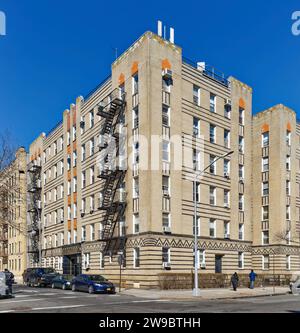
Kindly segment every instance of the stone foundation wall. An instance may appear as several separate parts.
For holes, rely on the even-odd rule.
[[[164,273],[158,275],[159,288],[164,290],[171,289],[193,289],[194,274],[175,274],[177,273],[163,274]],[[224,274],[199,274],[199,286],[201,289],[218,288],[230,288],[231,284],[230,280],[232,275]],[[291,275],[282,275],[258,274],[255,283],[256,287],[277,285],[275,286],[288,286],[291,279]],[[239,287],[249,287],[249,279],[248,274],[239,274]]]

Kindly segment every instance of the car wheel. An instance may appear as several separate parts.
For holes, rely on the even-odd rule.
[[[75,284],[72,284],[72,291],[75,292],[76,291],[76,287]]]
[[[63,284],[62,286],[62,290],[66,290],[66,284]]]
[[[54,289],[55,289],[55,285],[56,284],[52,283],[51,288]]]
[[[94,293],[94,289],[93,286],[89,286],[88,290],[89,294],[93,294]]]

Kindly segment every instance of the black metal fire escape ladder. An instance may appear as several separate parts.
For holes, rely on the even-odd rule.
[[[116,89],[100,103],[97,114],[105,119],[104,120],[99,139],[103,162],[102,162],[98,177],[103,180],[102,201],[98,209],[105,211],[102,222],[102,234],[99,240],[103,241],[102,252],[106,255],[112,255],[119,251],[123,251],[126,243],[126,235],[115,237],[115,231],[116,227],[123,217],[125,212],[126,206],[125,192],[121,189],[125,178],[126,172],[125,168],[120,167],[120,161],[119,157],[120,149],[120,143],[122,134],[119,130],[124,115],[126,104],[125,97],[125,93],[121,94],[120,89]]]

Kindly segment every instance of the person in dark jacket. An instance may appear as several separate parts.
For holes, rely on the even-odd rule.
[[[12,287],[14,280],[14,274],[7,269],[6,268],[4,272],[6,276],[6,286],[7,284],[9,291],[9,293],[12,297],[13,291],[12,292]]]
[[[236,272],[232,275],[231,280],[232,286],[234,291],[237,291],[237,288],[239,280],[238,274]]]
[[[250,285],[250,289],[254,289],[255,280],[257,275],[252,269],[249,275]]]

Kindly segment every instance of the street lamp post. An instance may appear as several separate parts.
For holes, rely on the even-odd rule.
[[[198,280],[198,246],[197,225],[197,200],[196,196],[197,184],[197,179],[203,175],[207,169],[208,169],[218,161],[218,160],[223,159],[230,155],[231,155],[235,152],[231,151],[227,153],[217,157],[205,168],[197,174],[195,174],[195,177],[193,181],[193,190],[194,194],[193,198],[194,202],[194,259],[195,257],[194,264],[194,283],[193,296],[199,296],[200,292]],[[198,196],[200,197],[200,185],[199,188],[199,192]]]

